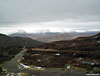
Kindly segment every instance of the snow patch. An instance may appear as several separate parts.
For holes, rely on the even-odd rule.
[[[77,44],[75,43],[72,44],[73,46]]]
[[[21,76],[21,73],[9,73],[5,76]]]
[[[39,59],[36,61],[40,62],[42,60]]]
[[[59,56],[61,54],[59,53],[55,54]]]
[[[35,65],[34,69],[44,70],[44,68],[42,67],[36,67]]]
[[[25,68],[30,68],[30,66],[27,66],[21,63],[19,64]]]

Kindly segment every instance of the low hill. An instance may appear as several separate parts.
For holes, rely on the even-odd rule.
[[[0,34],[0,47],[4,47],[15,46],[20,46],[24,47],[22,46],[30,47],[34,47],[38,45],[42,44],[42,42],[34,40],[30,38],[22,37],[10,37],[3,34]]]
[[[71,40],[63,40],[50,43],[45,44],[41,46],[38,47],[41,48],[50,48],[54,49],[67,50],[81,50],[85,51],[96,50],[100,50],[100,33],[98,34],[93,36],[85,37],[79,37],[75,39]]]

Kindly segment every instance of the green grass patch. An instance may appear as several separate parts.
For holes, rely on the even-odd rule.
[[[73,66],[71,64],[71,68],[74,69],[78,70],[87,71],[87,69],[79,67]]]

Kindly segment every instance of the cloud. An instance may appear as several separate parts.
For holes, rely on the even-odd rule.
[[[19,26],[24,27],[28,27],[29,25],[27,24],[34,24],[29,26],[40,28],[43,26],[47,27],[46,28],[50,27],[55,28],[69,28],[77,29],[77,26],[80,30],[82,27],[82,29],[86,28],[84,29],[93,29],[95,26],[95,30],[96,28],[100,28],[99,26],[100,18],[100,0],[0,0],[0,27],[6,28],[15,28]],[[56,22],[55,26],[54,24],[50,25],[49,23],[53,23]],[[71,21],[75,21],[77,22],[70,23],[70,19]],[[64,25],[64,21],[67,21],[67,25],[66,22]],[[58,24],[61,22],[62,22],[62,24]],[[36,24],[39,23],[38,25]],[[47,25],[42,25],[45,24]],[[69,26],[68,24],[69,22]]]
[[[89,22],[79,21],[67,20],[63,20],[61,21],[57,21],[45,22],[29,23],[25,24],[27,23],[16,25],[16,28],[15,26],[5,27],[0,28],[0,32],[3,33],[9,34],[15,32],[17,32],[19,30],[23,30],[27,32],[32,32],[30,33],[35,32],[37,32],[49,30],[52,32],[69,32],[74,31],[78,32],[91,31],[100,31],[100,26],[98,26],[100,23],[100,22]]]

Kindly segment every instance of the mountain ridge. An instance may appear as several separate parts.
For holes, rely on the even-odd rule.
[[[38,33],[28,33],[26,32],[22,33],[16,32],[18,33],[13,33],[8,36],[15,37],[28,37],[33,39],[36,40],[43,42],[48,42],[46,43],[51,42],[63,40],[70,40],[74,39],[78,37],[91,36],[96,34],[99,32],[83,32],[85,33],[77,32],[62,32],[64,33],[60,32],[52,32]]]
[[[92,49],[90,50],[95,50],[99,49],[100,50],[99,46],[100,48],[100,33],[97,34],[92,36],[86,37],[79,37],[75,39],[71,40],[65,40],[57,41],[45,44],[41,46],[38,47],[41,48],[47,48],[45,49],[51,48],[49,49],[53,48],[51,49],[65,50],[87,50]],[[97,48],[97,46],[98,46],[98,47]]]
[[[30,38],[22,37],[10,37],[6,35],[2,34],[0,34],[0,47],[6,47],[15,46],[19,46],[24,47],[22,46],[30,47],[34,47],[38,45],[42,44],[42,42],[34,40]]]

